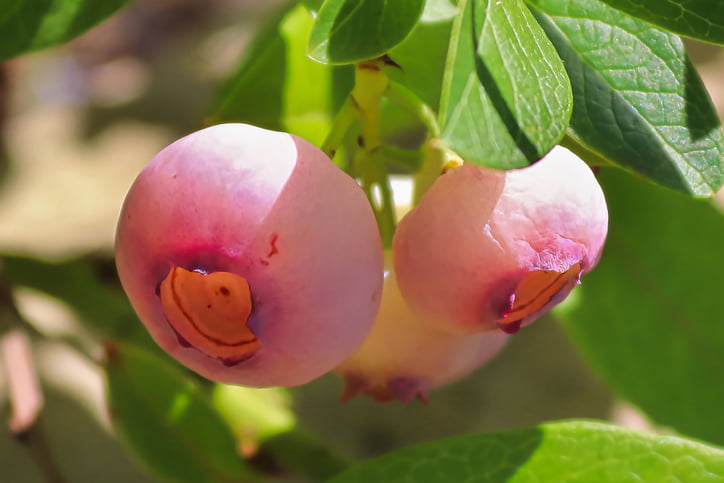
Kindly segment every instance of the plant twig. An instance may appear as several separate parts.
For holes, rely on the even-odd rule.
[[[10,431],[27,450],[44,475],[47,483],[66,483],[64,478],[54,459],[39,423],[44,400],[34,361],[29,334],[32,330],[31,326],[24,321],[15,304],[10,284],[0,272],[0,357],[6,370],[7,375],[11,414],[8,425]]]

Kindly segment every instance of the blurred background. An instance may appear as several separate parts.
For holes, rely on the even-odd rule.
[[[276,0],[137,0],[93,30],[68,44],[0,64],[0,255],[27,258],[53,264],[79,261],[96,283],[116,293],[119,289],[113,262],[113,241],[117,216],[125,194],[136,175],[158,150],[177,138],[204,126],[217,87],[230,73],[265,17],[283,2]],[[649,424],[634,410],[617,401],[579,356],[553,318],[547,318],[521,331],[499,357],[464,381],[432,392],[428,406],[418,402],[378,405],[364,398],[341,403],[342,382],[331,374],[290,392],[300,425],[345,453],[361,459],[409,444],[457,434],[532,426],[540,422],[568,418],[608,419],[637,428]],[[32,340],[46,401],[40,426],[47,439],[45,448],[70,482],[140,482],[153,480],[114,437],[104,406],[103,377],[100,367],[71,348],[68,339],[100,355],[101,343],[66,303],[25,287],[14,291],[20,311],[46,337]],[[0,471],[2,482],[43,482],[36,456],[6,431],[0,431]],[[690,52],[720,114],[724,116],[724,49],[690,42]],[[0,366],[0,425],[9,418],[5,369]]]

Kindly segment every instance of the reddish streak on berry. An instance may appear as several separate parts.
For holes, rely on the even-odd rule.
[[[270,250],[267,254],[267,257],[271,258],[270,257],[278,253],[278,249],[277,248],[276,243],[278,239],[278,234],[275,233],[271,235],[270,242]]]
[[[258,340],[247,324],[252,308],[251,295],[249,285],[243,277],[227,272],[202,273],[197,271],[189,271],[179,267],[173,267],[160,285],[160,293],[161,303],[167,319],[183,345],[191,346],[211,357],[219,358],[225,365],[234,365],[252,356],[261,347]]]

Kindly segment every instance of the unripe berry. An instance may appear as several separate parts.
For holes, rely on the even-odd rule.
[[[417,397],[426,402],[428,390],[454,382],[486,363],[501,350],[510,337],[505,333],[454,334],[423,322],[411,310],[400,294],[394,275],[390,273],[385,280],[381,306],[373,327],[363,345],[334,371],[345,379],[344,401],[364,393],[379,402],[386,402],[396,399],[407,402]]]
[[[590,168],[571,152],[561,147],[556,147],[540,161],[526,168],[504,171],[483,168],[466,163],[443,174],[436,180],[417,206],[400,221],[393,242],[394,267],[402,295],[415,311],[448,330],[463,332],[502,330],[511,334],[534,320],[565,298],[581,277],[595,266],[600,256],[607,231],[608,216],[604,195]]]
[[[372,324],[379,305],[383,279],[381,242],[371,206],[356,182],[337,167],[317,147],[295,136],[240,124],[224,124],[201,130],[177,141],[160,152],[136,179],[125,200],[117,231],[116,260],[121,282],[134,308],[156,342],[179,361],[204,376],[220,382],[253,386],[288,386],[302,384],[332,369],[361,344]]]

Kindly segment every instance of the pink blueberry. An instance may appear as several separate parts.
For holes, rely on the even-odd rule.
[[[385,280],[381,306],[373,328],[361,347],[335,370],[345,381],[344,401],[361,394],[368,395],[380,403],[396,399],[407,403],[416,397],[427,402],[429,389],[449,384],[467,375],[487,362],[501,350],[510,336],[502,333],[454,334],[425,323],[409,307],[400,294],[394,275],[390,273]]]
[[[590,168],[574,154],[562,147],[556,147],[540,161],[526,168],[507,171],[493,170],[466,163],[443,174],[436,180],[417,206],[400,221],[393,242],[394,267],[402,295],[416,312],[446,330],[465,332],[501,330],[511,333],[534,320],[564,299],[584,274],[593,269],[600,257],[607,232],[608,216],[604,195]]]
[[[261,387],[300,385],[334,368],[362,343],[373,322],[380,302],[383,278],[381,242],[371,206],[356,182],[332,163],[322,151],[300,137],[241,124],[222,124],[198,131],[175,142],[160,152],[136,179],[125,200],[117,229],[116,260],[121,282],[137,314],[157,343],[177,360],[202,375],[218,382]]]

